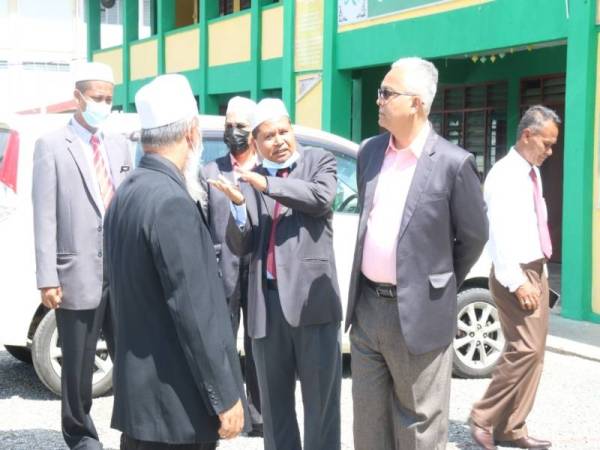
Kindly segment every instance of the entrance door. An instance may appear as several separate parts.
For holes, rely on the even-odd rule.
[[[545,161],[540,170],[543,184],[544,194],[548,210],[548,221],[553,247],[551,262],[560,263],[562,259],[562,226],[563,194],[564,126],[565,74],[559,74],[542,77],[525,79],[521,80],[521,114],[530,106],[540,104],[553,109],[563,121],[559,129],[559,138],[553,150],[553,155]]]

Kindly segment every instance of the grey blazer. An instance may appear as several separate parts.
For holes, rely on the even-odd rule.
[[[470,269],[478,258],[488,237],[488,226],[480,181],[472,155],[442,138],[432,130],[429,135],[417,164],[408,194],[398,235],[396,271],[397,300],[401,329],[409,351],[414,354],[421,354],[444,347],[452,341],[456,325],[456,301],[457,287],[461,285]],[[360,290],[362,257],[367,225],[379,174],[390,137],[388,132],[362,142],[359,152],[357,172],[360,216],[351,279],[346,320],[346,330],[351,325]]]
[[[220,245],[219,266],[222,274],[226,297],[231,302],[232,300],[239,301],[239,285],[238,287],[240,264],[240,257],[234,254],[227,245],[225,235],[230,213],[230,201],[222,192],[208,184],[208,219],[212,238],[215,245]],[[232,182],[234,182],[233,169],[229,154],[228,154],[209,163],[203,167],[204,176],[208,179],[218,179],[219,175],[222,175]],[[233,309],[238,305],[230,305]]]
[[[97,307],[101,298],[103,275],[103,230],[102,203],[93,185],[94,179],[82,146],[70,124],[40,138],[35,145],[32,186],[37,288],[60,286],[63,292],[61,308],[76,310],[92,309]],[[130,171],[131,157],[125,137],[118,135],[105,135],[104,143],[114,184],[116,188]]]
[[[288,323],[293,327],[339,322],[343,320],[333,248],[332,207],[337,185],[336,164],[335,157],[330,153],[318,148],[302,148],[298,146],[300,156],[286,179],[268,176],[268,191],[264,194],[255,191],[245,183],[241,184],[246,199],[248,222],[241,232],[230,213],[226,239],[232,251],[238,255],[251,254],[248,293],[248,334],[253,338],[262,338],[268,333],[265,302],[266,294],[266,266],[267,250],[275,200],[281,203],[280,215],[275,238],[275,250],[279,295],[283,313]],[[268,175],[261,167],[259,172]]]

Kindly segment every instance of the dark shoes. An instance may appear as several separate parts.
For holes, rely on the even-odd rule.
[[[497,448],[494,442],[493,436],[489,430],[484,428],[480,427],[472,421],[469,422],[472,437],[475,443],[485,450],[496,450]]]
[[[528,436],[514,440],[510,441],[496,441],[497,445],[508,447],[525,449],[542,450],[547,450],[552,445],[550,441],[541,440]]]
[[[263,437],[263,427],[262,423],[258,424],[253,424],[251,429],[247,434],[248,437]]]

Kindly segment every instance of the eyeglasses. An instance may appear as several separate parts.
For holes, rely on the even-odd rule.
[[[416,96],[416,94],[405,92],[398,92],[393,90],[386,87],[382,87],[384,88],[379,88],[377,91],[377,96],[380,101],[382,101],[386,102],[391,98],[397,96]]]

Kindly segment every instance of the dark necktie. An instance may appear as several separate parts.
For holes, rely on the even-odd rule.
[[[272,275],[273,279],[277,279],[275,257],[275,244],[276,228],[279,221],[280,215],[280,203],[276,201],[274,206],[273,213],[272,224],[270,232],[267,253],[267,261],[266,268],[268,273]],[[289,168],[279,169],[277,172],[277,177],[286,178],[289,173]]]

